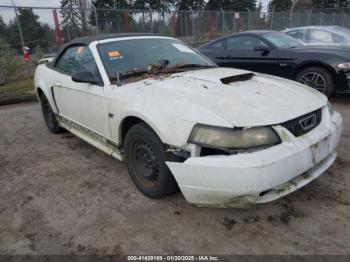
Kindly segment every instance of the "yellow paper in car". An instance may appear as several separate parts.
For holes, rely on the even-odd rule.
[[[82,46],[80,47],[78,47],[76,51],[76,54],[79,55],[83,52],[84,47]]]
[[[119,51],[109,51],[108,54],[109,59],[113,60],[111,59],[116,59],[121,57],[121,55]]]

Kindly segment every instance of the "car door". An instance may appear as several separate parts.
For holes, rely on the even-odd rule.
[[[105,137],[109,137],[108,118],[108,101],[104,96],[104,90],[102,81],[96,64],[92,54],[88,46],[81,46],[83,45],[70,47],[59,57],[54,67],[55,71],[54,82],[52,86],[52,89],[59,115],[95,132]],[[72,75],[77,72],[81,72],[84,71],[90,71],[96,78],[101,79],[100,84],[80,83],[72,81]]]
[[[278,51],[271,47],[266,42],[255,36],[251,35],[243,35],[237,36],[230,37],[226,39],[225,66],[239,68],[264,73],[271,74],[278,70],[279,70],[278,55]]]

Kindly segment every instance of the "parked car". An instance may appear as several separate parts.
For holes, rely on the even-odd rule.
[[[342,119],[339,113],[333,111],[324,95],[304,85],[289,80],[238,69],[220,68],[207,58],[180,41],[169,37],[131,34],[89,36],[74,40],[63,47],[52,62],[40,64],[36,69],[34,82],[48,129],[54,133],[59,133],[66,129],[101,150],[126,163],[129,174],[138,189],[148,197],[157,198],[176,192],[179,186],[187,201],[194,204],[221,207],[246,206],[255,203],[265,203],[282,197],[305,185],[319,176],[332,164],[336,157],[335,150],[342,133]]]
[[[338,47],[327,47],[329,46],[313,47],[305,46],[297,40],[287,35],[280,32],[270,31],[249,31],[224,37],[210,42],[201,46],[198,50],[210,58],[221,67],[231,67],[245,69],[263,73],[270,74],[298,81],[316,89],[329,97],[336,93],[350,93],[350,49]]]
[[[306,27],[289,28],[282,31],[292,37],[302,41],[305,45],[327,45],[346,46],[350,46],[350,29],[344,27],[338,26],[304,26]]]

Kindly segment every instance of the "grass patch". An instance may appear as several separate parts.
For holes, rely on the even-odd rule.
[[[12,81],[2,86],[0,86],[0,98],[18,96],[28,95],[35,94],[33,81],[32,77],[27,79]]]

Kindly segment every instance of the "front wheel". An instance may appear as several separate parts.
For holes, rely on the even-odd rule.
[[[170,160],[170,156],[166,153],[164,144],[160,140],[158,137],[146,124],[141,123],[133,126],[128,132],[125,139],[124,147],[126,164],[130,177],[138,189],[145,195],[152,198],[158,198],[175,193],[178,189],[177,184],[169,169],[166,165],[165,161]]]
[[[55,115],[51,107],[49,102],[44,94],[42,94],[40,98],[41,106],[44,119],[48,128],[50,132],[58,134],[64,132],[64,129],[59,126]]]
[[[334,82],[331,74],[328,70],[321,67],[309,67],[299,72],[296,78],[297,81],[304,84],[309,86],[321,92],[327,96],[327,97],[331,97],[333,93],[334,87]]]

